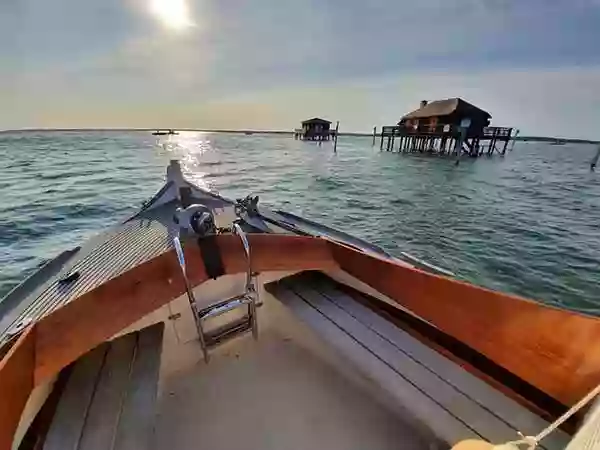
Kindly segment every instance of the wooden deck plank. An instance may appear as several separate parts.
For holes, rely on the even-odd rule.
[[[164,323],[158,323],[139,332],[134,362],[132,363],[127,396],[124,401],[114,443],[114,450],[135,450],[149,448],[152,441],[155,416],[156,412],[155,407],[163,341]]]
[[[516,438],[516,431],[506,423],[498,418],[451,385],[446,382],[442,374],[436,373],[370,329],[319,292],[311,288],[309,283],[293,283],[289,281],[281,283],[292,290],[312,306],[357,340],[371,352],[389,365],[398,375],[406,380],[435,402],[438,407],[447,411],[460,421],[466,424],[490,442],[505,442]]]
[[[114,440],[122,406],[129,384],[130,372],[136,346],[137,333],[131,333],[113,341],[107,353],[106,358],[95,393],[94,400],[91,405],[81,438],[80,448],[87,450],[110,450]]]
[[[557,418],[595,387],[600,382],[600,347],[589,344],[600,340],[600,319],[552,307],[504,293],[493,291],[466,283],[397,264],[336,243],[331,243],[331,250],[340,268],[435,326],[448,335],[467,345],[496,364],[512,376],[506,376],[507,384],[517,393]]]
[[[514,428],[528,435],[536,434],[548,426],[548,422],[456,364],[433,349],[425,345],[386,319],[367,307],[356,301],[346,293],[335,288],[334,282],[329,282],[324,278],[315,278],[314,282],[317,289],[334,303],[393,344],[435,372],[443,375],[446,381],[465,394],[478,404],[489,410]],[[565,448],[571,437],[561,430],[557,430],[546,438],[542,444],[547,448]]]
[[[401,377],[385,362],[362,345],[354,338],[327,317],[297,295],[280,284],[274,284],[268,288],[276,297],[289,307],[340,352],[360,367],[393,398],[400,404],[410,408],[410,413],[415,416],[406,418],[410,420],[417,419],[421,425],[426,426],[432,434],[451,444],[464,439],[482,437],[451,414],[405,379]],[[430,426],[435,422],[435,427]]]
[[[109,344],[105,343],[97,347],[87,354],[75,365],[57,407],[56,413],[49,430],[44,445],[43,450],[74,450],[78,448],[82,432],[94,394],[96,384]]]

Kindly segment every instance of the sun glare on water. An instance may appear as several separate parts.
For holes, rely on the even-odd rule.
[[[189,9],[186,0],[150,0],[150,12],[165,26],[172,29],[179,30],[191,26],[193,24],[190,18]]]

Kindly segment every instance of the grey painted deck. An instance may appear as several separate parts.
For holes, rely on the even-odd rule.
[[[369,377],[376,381],[387,394],[442,440],[451,443],[470,438],[483,438],[495,444],[517,439],[518,430],[526,434],[536,434],[547,425],[545,421],[514,401],[366,307],[338,288],[333,280],[308,274],[301,274],[281,280],[265,288],[283,302]],[[564,449],[570,438],[566,434],[559,431],[542,442],[542,447],[549,449]]]
[[[79,248],[63,253],[43,267],[6,295],[0,302],[0,345],[7,339],[9,331],[23,321],[34,322],[78,297],[140,264],[172,249],[172,238],[176,226],[173,221],[173,215],[179,203],[175,200],[165,200],[162,204],[159,197],[155,197],[147,207],[125,221],[105,230],[87,241]],[[230,205],[226,200],[192,187],[192,201],[205,204],[211,208],[223,208]],[[78,279],[68,283],[59,283],[64,276],[78,272]]]

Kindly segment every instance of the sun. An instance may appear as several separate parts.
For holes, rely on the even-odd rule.
[[[191,22],[188,6],[185,0],[150,0],[150,11],[163,25],[169,28],[179,30],[193,25],[192,20]]]

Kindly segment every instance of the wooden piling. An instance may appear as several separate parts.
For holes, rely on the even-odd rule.
[[[505,140],[507,141],[504,141],[504,145],[502,151],[501,150],[501,155],[503,156],[505,155],[509,140]]]
[[[592,160],[590,164],[590,169],[591,171],[595,171],[595,169],[599,159],[600,159],[600,145],[598,145],[598,148],[595,156]]]
[[[380,151],[384,146],[384,139],[387,138],[386,150],[394,152],[397,147],[398,153],[424,153],[442,155],[454,155],[459,158],[464,150],[472,157],[477,157],[485,153],[492,155],[496,150],[499,154],[504,154],[512,137],[512,128],[494,127],[485,127],[477,133],[470,129],[461,137],[461,127],[445,124],[433,128],[428,125],[421,129],[412,127],[400,126],[383,126],[380,135]],[[373,133],[376,137],[376,128]]]
[[[463,144],[465,140],[467,131],[467,128],[463,127],[460,127],[460,132],[459,136],[456,140],[456,158],[455,165],[458,165],[459,163],[462,151]]]
[[[336,125],[334,140],[334,153],[337,153],[337,146],[339,127],[339,120],[338,122],[337,120]]]
[[[514,136],[512,136],[512,143],[510,148],[509,151],[513,151],[516,141],[517,136],[519,135],[520,131],[519,129],[516,129]]]
[[[373,132],[372,145],[373,146],[375,145],[376,135],[376,131],[377,127],[376,126],[373,128]]]

